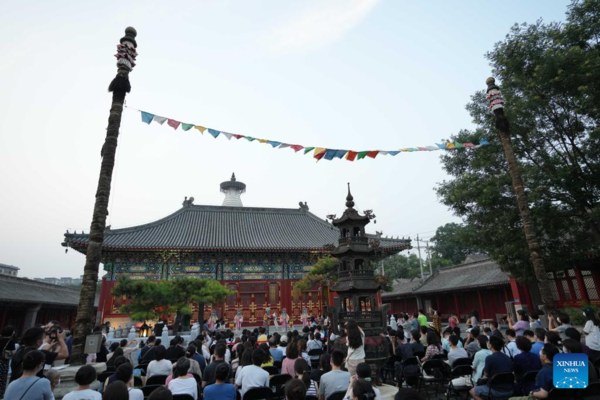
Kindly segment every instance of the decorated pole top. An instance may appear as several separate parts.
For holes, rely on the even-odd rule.
[[[131,90],[131,86],[129,80],[128,75],[136,65],[136,58],[138,54],[136,50],[137,46],[136,37],[138,32],[132,27],[127,27],[125,30],[125,36],[122,37],[119,44],[117,44],[117,54],[113,55],[118,59],[116,64],[118,68],[117,76],[112,80],[107,91],[114,93],[118,98],[122,96],[124,100],[125,93],[129,93]]]
[[[495,78],[490,77],[486,79],[487,89],[487,99],[489,103],[490,108],[492,112],[503,109],[504,107],[504,100],[500,91],[500,89],[495,83]]]

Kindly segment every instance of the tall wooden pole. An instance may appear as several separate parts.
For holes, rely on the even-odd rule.
[[[530,255],[544,308],[546,313],[554,309],[554,302],[543,259],[541,246],[536,235],[527,196],[519,167],[518,162],[514,154],[512,143],[509,132],[509,123],[504,113],[504,100],[494,78],[491,77],[486,80],[487,88],[487,97],[490,103],[490,107],[496,118],[496,126],[503,148],[508,165],[508,169],[512,180],[512,184],[517,198],[517,202]]]
[[[137,34],[135,28],[129,27],[125,31],[125,36],[121,38],[118,46],[117,61],[118,73],[109,86],[108,92],[112,92],[112,102],[108,122],[105,141],[101,151],[101,167],[91,225],[82,285],[74,330],[74,338],[71,359],[71,365],[85,365],[86,357],[84,350],[86,336],[91,332],[94,313],[94,304],[100,264],[109,199],[120,125],[126,93],[130,92],[129,73],[135,65],[136,51],[137,44],[135,38]]]

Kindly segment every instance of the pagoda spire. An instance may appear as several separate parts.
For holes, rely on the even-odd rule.
[[[352,209],[353,208],[355,204],[353,200],[353,197],[351,193],[350,187],[350,183],[349,182],[347,183],[348,187],[348,194],[346,198],[346,206],[348,209]]]
[[[220,183],[220,188],[221,192],[225,194],[225,197],[222,206],[239,207],[243,207],[241,199],[241,195],[246,191],[246,185],[242,182],[236,180],[235,173],[232,173],[231,180]]]

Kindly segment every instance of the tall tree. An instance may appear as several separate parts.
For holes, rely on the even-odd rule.
[[[515,160],[519,163],[523,190],[529,199],[533,224],[543,251],[542,255],[547,270],[560,269],[600,248],[597,231],[599,217],[600,183],[600,132],[598,125],[600,115],[600,1],[573,1],[569,8],[566,23],[542,23],[515,25],[505,39],[487,54],[496,75],[502,82],[502,93],[507,102],[506,115],[511,122],[510,135]],[[503,150],[503,137],[495,134],[495,119],[483,91],[475,94],[467,107],[476,126],[474,130],[464,130],[453,136],[452,141],[477,142],[484,137],[491,144],[470,152],[447,152],[441,161],[451,178],[437,187],[439,198],[476,231],[477,243],[505,269],[523,282],[536,278],[532,265],[507,160]]]
[[[125,36],[121,38],[117,63],[118,70],[117,75],[109,86],[109,92],[112,92],[112,101],[105,141],[100,154],[102,159],[92,220],[91,224],[82,284],[74,331],[74,337],[71,358],[71,365],[80,365],[85,364],[86,356],[84,352],[85,338],[91,331],[91,326],[94,315],[94,304],[96,292],[96,287],[107,215],[115,157],[122,114],[126,93],[130,93],[129,73],[135,64],[136,50],[137,44],[135,38],[137,34],[135,28],[129,27],[125,31]]]
[[[179,326],[183,315],[192,313],[191,304],[201,302],[217,304],[223,301],[231,292],[216,280],[203,279],[191,277],[170,280],[154,281],[123,279],[112,289],[112,296],[126,296],[133,301],[121,307],[121,312],[129,314],[132,319],[141,320],[155,320],[163,316],[175,314],[173,334],[177,335]]]
[[[392,280],[400,278],[413,278],[421,275],[418,257],[416,254],[411,254],[407,256],[401,254],[397,254],[386,258],[381,261],[384,270],[385,276]]]
[[[433,243],[432,252],[433,260],[438,259],[447,260],[450,265],[454,265],[462,263],[469,254],[482,252],[477,243],[475,229],[469,225],[454,223],[448,223],[437,228],[436,233],[431,239]]]

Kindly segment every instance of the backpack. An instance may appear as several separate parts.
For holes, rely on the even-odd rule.
[[[23,373],[23,360],[26,354],[37,349],[30,347],[19,347],[15,353],[12,359],[11,366],[12,373],[11,374],[11,382],[16,379],[20,378]]]

